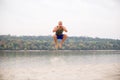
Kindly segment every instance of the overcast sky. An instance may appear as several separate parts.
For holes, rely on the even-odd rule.
[[[83,36],[94,37],[107,38],[120,39],[120,0],[0,0],[0,34],[4,35],[8,34],[15,35],[37,35],[35,36],[42,35],[53,35],[52,30],[57,24],[59,20],[62,20],[63,21],[63,25],[68,29],[68,36]]]

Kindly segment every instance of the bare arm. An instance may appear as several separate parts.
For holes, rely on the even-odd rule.
[[[53,32],[56,32],[60,27],[59,25],[58,27],[54,27]],[[63,26],[62,27],[65,32],[68,32],[66,28]]]
[[[63,26],[63,30],[66,32],[68,32],[66,28]]]
[[[53,32],[56,32],[59,28],[60,27],[54,27]]]

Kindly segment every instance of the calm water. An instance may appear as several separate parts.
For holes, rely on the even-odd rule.
[[[120,80],[120,51],[71,51],[64,51],[60,50],[62,51],[0,51],[0,80]]]

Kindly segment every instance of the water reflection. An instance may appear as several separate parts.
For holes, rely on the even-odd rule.
[[[15,51],[17,52],[12,51],[9,51],[5,52],[0,52],[0,80],[57,80],[55,79],[60,80],[120,80],[120,51],[24,51]]]

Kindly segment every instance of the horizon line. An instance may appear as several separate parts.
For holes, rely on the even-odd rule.
[[[0,34],[0,36],[14,36],[18,37],[27,36],[36,36],[34,37],[43,36],[53,36],[51,35],[18,35],[6,34]],[[74,36],[71,35],[67,37],[80,37],[93,38],[105,39],[109,39],[120,40],[119,38],[111,38],[99,37],[95,36],[97,37],[85,36]]]

